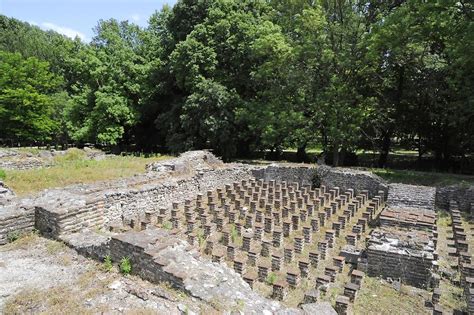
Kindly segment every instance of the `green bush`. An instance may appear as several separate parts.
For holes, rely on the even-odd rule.
[[[129,275],[130,274],[132,270],[132,266],[130,260],[131,259],[127,257],[123,257],[120,262],[119,268],[121,273],[125,275]]]
[[[103,264],[103,269],[108,272],[110,272],[113,268],[112,260],[110,256],[111,255],[106,255],[108,256],[105,256]]]
[[[273,285],[277,279],[277,275],[276,274],[272,272],[273,273],[269,273],[266,279],[266,283],[270,285]]]
[[[170,230],[172,229],[172,223],[168,221],[169,222],[164,222],[162,226],[163,229]]]
[[[6,178],[6,174],[5,170],[1,169],[0,170],[0,180],[4,180]]]

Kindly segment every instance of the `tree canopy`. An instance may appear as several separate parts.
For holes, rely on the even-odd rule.
[[[420,157],[427,154],[434,155],[439,168],[448,168],[453,159],[471,156],[474,148],[474,60],[474,9],[472,3],[449,0],[353,1],[257,0],[180,0],[172,7],[166,6],[152,15],[144,29],[127,21],[107,20],[98,22],[91,43],[82,42],[0,15],[0,135],[6,142],[86,143],[148,151],[180,152],[191,149],[211,149],[226,159],[245,156],[257,151],[269,151],[277,155],[287,148],[297,148],[299,158],[305,161],[307,148],[320,147],[333,165],[343,164],[350,154],[362,149],[378,152],[378,165],[383,167],[394,147],[417,151]]]

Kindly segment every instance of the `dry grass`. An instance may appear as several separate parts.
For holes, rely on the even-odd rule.
[[[402,285],[402,289],[398,291],[385,282],[377,278],[365,277],[362,285],[354,304],[354,314],[375,314],[380,315],[385,314],[389,315],[400,314],[430,314],[429,310],[424,306],[425,298],[419,294],[418,289]]]
[[[146,164],[157,161],[172,158],[168,156],[159,156],[148,158],[143,157],[121,156],[112,157],[98,161],[85,159],[81,154],[73,153],[57,158],[54,166],[47,168],[28,170],[10,170],[6,171],[5,183],[19,195],[23,195],[37,192],[48,188],[61,187],[68,185],[82,183],[89,183],[106,180],[129,177],[144,172]]]
[[[21,234],[19,238],[12,242],[5,245],[0,248],[0,251],[6,251],[20,249],[28,249],[31,245],[35,243],[39,240],[39,236],[38,233],[32,232],[31,233]]]
[[[113,275],[101,276],[97,270],[94,268],[87,271],[80,276],[76,282],[71,285],[62,285],[55,287],[46,289],[40,288],[28,288],[21,291],[8,299],[5,304],[4,311],[5,314],[24,314],[29,313],[52,314],[64,314],[67,309],[67,314],[89,314],[105,312],[108,310],[107,305],[97,305],[93,310],[85,305],[84,301],[95,298],[105,293],[109,284],[113,281]]]

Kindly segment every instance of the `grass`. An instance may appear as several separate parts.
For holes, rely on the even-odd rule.
[[[373,173],[385,179],[390,182],[419,185],[432,186],[442,186],[458,184],[462,186],[466,186],[474,184],[474,176],[463,175],[448,173],[424,172],[418,171],[386,169],[380,169],[374,168],[370,169]]]
[[[5,183],[18,195],[24,195],[41,191],[45,189],[56,187],[61,187],[73,184],[86,183],[129,177],[141,173],[145,172],[145,165],[152,162],[168,159],[168,156],[143,157],[123,156],[115,156],[98,161],[85,159],[84,154],[71,149],[71,152],[63,156],[57,157],[53,166],[48,168],[35,169],[29,170],[11,170],[5,171]]]
[[[402,289],[398,291],[385,282],[377,278],[369,277],[364,277],[363,283],[354,303],[354,314],[374,314],[381,315],[385,314],[389,315],[396,314],[429,314],[428,309],[424,305],[425,298],[417,293],[418,289],[402,285]]]

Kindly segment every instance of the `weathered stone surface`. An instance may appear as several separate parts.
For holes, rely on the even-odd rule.
[[[9,187],[1,181],[0,182],[0,206],[2,206],[8,204],[15,196],[15,195],[11,189],[9,189]]]
[[[468,186],[453,185],[451,186],[441,187],[437,187],[436,192],[436,206],[440,208],[445,210],[449,210],[449,205],[450,201],[456,201],[458,204],[460,210],[468,212],[473,210],[471,208],[474,203],[474,185]]]
[[[268,166],[261,168],[255,168],[252,173],[256,179],[262,179],[266,181],[274,180],[280,182],[284,181],[289,182],[296,182],[302,185],[312,185],[315,183],[316,173],[316,166],[309,166],[306,164],[284,163],[275,163]]]
[[[133,272],[152,282],[167,281],[173,286],[187,292],[191,295],[209,303],[213,303],[217,301],[228,309],[236,308],[238,303],[243,303],[243,313],[261,314],[267,312],[274,312],[285,309],[279,303],[262,297],[253,291],[243,279],[233,270],[223,265],[212,262],[203,258],[184,241],[164,230],[152,228],[139,232],[129,232],[112,237],[110,244],[110,252],[114,261],[118,261],[124,257],[130,257]]]
[[[58,156],[62,156],[68,153],[69,150],[46,150],[22,148],[2,148],[0,151],[0,169],[13,170],[20,170],[33,169],[50,166],[54,164],[54,158]],[[86,147],[80,151],[86,159],[99,160],[106,157],[105,153],[99,150]],[[75,148],[74,150],[80,150]]]
[[[301,307],[305,313],[306,314],[330,315],[337,315],[337,313],[334,309],[329,302],[320,302],[316,303],[304,304]]]
[[[367,274],[374,277],[381,276],[385,278],[400,279],[404,283],[418,287],[427,288],[430,282],[432,269],[434,265],[435,259],[433,254],[435,247],[431,239],[431,232],[418,231],[416,230],[411,231],[382,228],[373,231],[366,251],[368,263]]]
[[[379,191],[384,191],[386,197],[388,188],[386,181],[371,172],[344,168],[334,168],[323,165],[317,168],[317,174],[321,184],[330,188],[335,187],[339,187],[341,191],[345,191],[348,189],[354,189],[355,193],[357,194],[364,190],[368,190],[370,198],[377,195]]]
[[[390,184],[388,191],[387,205],[392,208],[405,208],[424,209],[434,211],[435,209],[435,201],[436,189],[435,187],[423,186],[410,185],[402,184]]]

